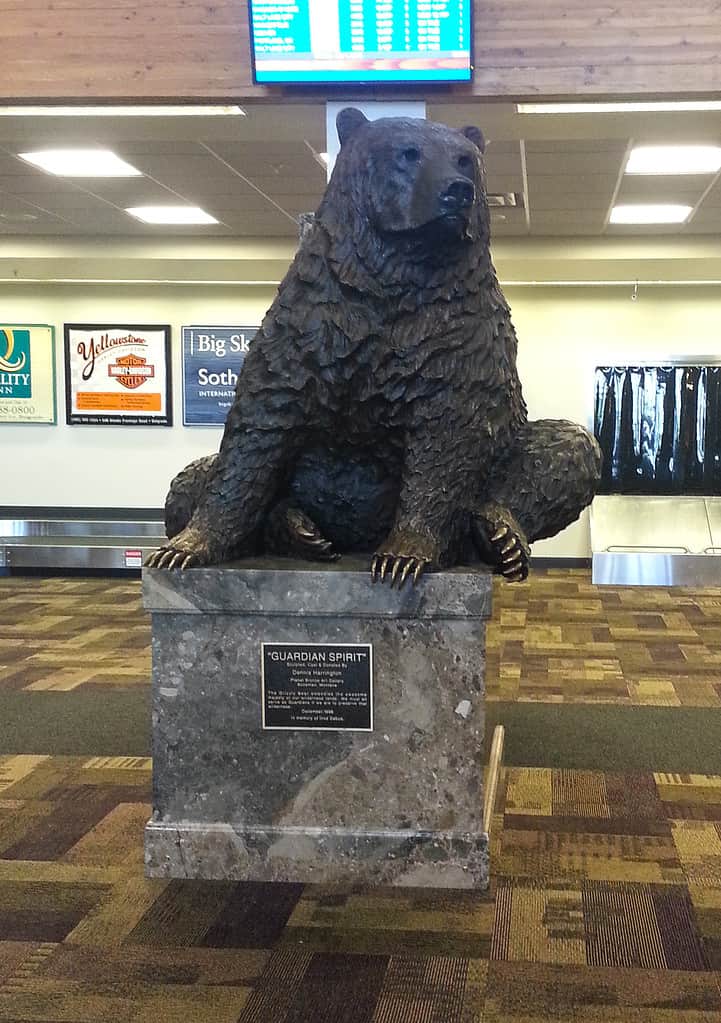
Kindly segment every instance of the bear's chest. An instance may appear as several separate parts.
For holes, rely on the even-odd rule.
[[[511,359],[503,347],[502,324],[493,318],[473,317],[446,304],[412,316],[377,318],[360,337],[356,334],[349,346],[349,361],[342,369],[354,399],[360,403],[380,399],[392,406],[405,403],[425,394],[434,393],[440,386],[457,395],[476,385],[503,389],[512,372]]]
[[[360,443],[370,443],[382,432],[404,436],[407,428],[433,408],[447,423],[455,417],[466,418],[471,404],[479,407],[479,395],[484,395],[483,414],[497,415],[507,398],[510,381],[502,363],[486,350],[485,339],[493,336],[493,325],[470,324],[461,318],[439,318],[392,319],[357,341],[347,361],[338,368],[342,386],[333,389],[335,418],[340,433]]]

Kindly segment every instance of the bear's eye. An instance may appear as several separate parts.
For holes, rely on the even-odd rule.
[[[463,172],[470,175],[473,171],[473,161],[470,156],[466,155],[461,155],[457,161],[459,169]]]
[[[419,162],[420,158],[420,151],[415,147],[408,147],[401,152],[401,156],[405,162],[412,164]]]

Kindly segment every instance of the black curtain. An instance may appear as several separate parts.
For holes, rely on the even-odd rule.
[[[686,365],[670,367],[599,367],[596,372],[595,429],[604,457],[600,492],[675,494],[721,494],[721,366]]]
[[[612,487],[613,477],[617,406],[615,384],[616,376],[614,368],[607,368],[596,371],[603,376],[597,383],[596,424],[596,435],[602,450],[603,457],[601,481],[601,487],[605,492]]]
[[[633,372],[631,368],[626,368],[623,373],[619,445],[619,474],[621,486],[624,490],[630,491],[638,485],[639,473],[639,460],[638,456],[636,418],[634,414],[634,405]]]
[[[660,368],[659,373],[659,382],[664,388],[662,407],[663,411],[663,419],[661,440],[656,465],[656,482],[662,493],[671,491],[662,488],[670,488],[672,481],[672,472],[671,467],[673,458],[674,440],[676,425],[676,402],[675,369]]]
[[[707,367],[706,372],[706,406],[705,429],[705,442],[703,466],[703,479],[704,489],[710,493],[721,493],[721,367]]]
[[[673,477],[678,492],[698,492],[702,481],[702,467],[697,455],[699,441],[698,430],[698,401],[699,387],[702,370],[697,366],[688,366],[680,370],[681,378],[681,397],[677,446],[674,454]]]

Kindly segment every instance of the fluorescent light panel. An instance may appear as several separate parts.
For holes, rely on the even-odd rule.
[[[686,221],[692,211],[693,207],[687,205],[665,204],[620,204],[612,208],[610,219],[610,224],[667,224],[682,223]]]
[[[721,100],[707,100],[705,101],[664,101],[573,103],[518,103],[516,109],[519,114],[579,114],[693,111],[721,111]]]
[[[18,154],[23,160],[49,173],[60,176],[77,177],[131,177],[142,176],[142,172],[123,160],[110,150],[100,149],[92,149],[66,148],[22,153]]]
[[[721,169],[721,147],[706,145],[662,145],[636,147],[631,151],[625,170],[626,174],[660,175],[715,174]]]
[[[178,206],[145,206],[126,208],[127,213],[144,223],[156,225],[189,225],[218,224],[218,220],[197,206]]]
[[[237,105],[208,105],[202,106],[178,105],[163,106],[141,105],[139,106],[0,106],[0,116],[19,117],[31,116],[42,117],[162,117],[175,116],[179,117],[212,116],[245,116],[245,111]]]

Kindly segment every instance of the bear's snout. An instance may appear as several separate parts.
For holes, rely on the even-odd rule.
[[[452,181],[445,186],[440,195],[440,205],[444,214],[451,214],[458,213],[469,208],[473,204],[475,197],[475,189],[472,182],[464,178],[460,178]]]

